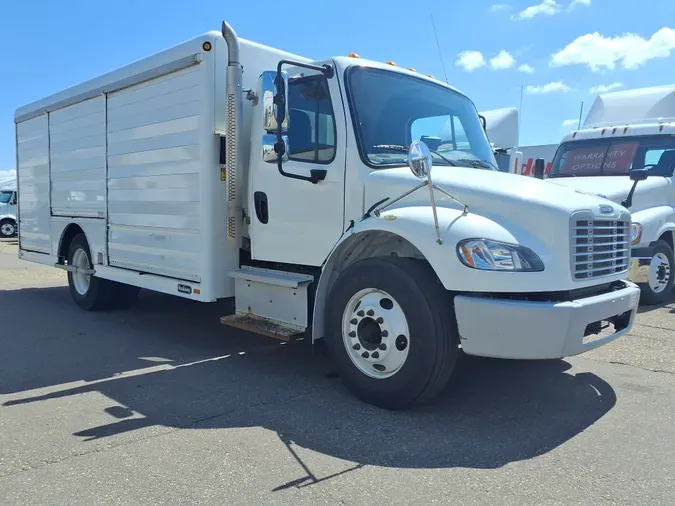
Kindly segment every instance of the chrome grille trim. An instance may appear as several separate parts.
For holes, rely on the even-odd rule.
[[[570,269],[572,277],[575,281],[581,281],[605,277],[628,272],[630,257],[631,226],[630,215],[626,213],[610,216],[602,216],[596,215],[589,211],[580,211],[572,214],[570,224]]]

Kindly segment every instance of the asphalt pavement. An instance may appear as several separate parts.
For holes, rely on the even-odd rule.
[[[631,334],[600,349],[577,358],[540,362],[503,361],[463,357],[448,389],[431,405],[404,412],[384,411],[359,402],[342,387],[322,353],[305,341],[283,343],[219,325],[219,317],[229,311],[226,304],[203,304],[143,291],[139,305],[129,311],[84,313],[71,302],[63,271],[18,261],[15,243],[0,243],[0,504],[135,504],[395,504],[520,505],[674,504],[675,492],[675,301],[662,307],[643,309]]]

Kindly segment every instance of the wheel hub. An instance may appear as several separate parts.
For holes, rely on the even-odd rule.
[[[664,291],[669,284],[671,275],[671,268],[670,263],[666,255],[662,253],[657,253],[652,259],[650,264],[649,281],[649,286],[654,293],[660,293]]]
[[[366,289],[360,291],[352,297],[345,308],[343,315],[343,337],[345,348],[353,363],[365,374],[374,378],[383,379],[391,376],[400,370],[407,358],[409,349],[409,330],[406,317],[400,305],[386,292],[376,289]]]

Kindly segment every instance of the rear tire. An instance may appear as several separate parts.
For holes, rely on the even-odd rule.
[[[16,224],[14,220],[10,219],[4,219],[0,221],[0,238],[11,238],[15,236],[17,232]]]
[[[675,265],[673,250],[667,242],[660,240],[653,244],[654,254],[650,263],[649,281],[646,283],[640,283],[641,295],[641,301],[647,305],[659,305],[668,301],[673,289],[673,269]]]
[[[402,409],[428,401],[438,394],[447,384],[454,369],[459,352],[459,339],[451,296],[443,287],[431,267],[425,262],[413,259],[393,257],[375,257],[356,262],[340,274],[328,297],[326,309],[326,342],[329,355],[343,383],[356,397],[370,404],[389,409]]]
[[[88,311],[102,310],[111,307],[114,294],[114,287],[113,282],[90,275],[86,275],[81,273],[68,271],[68,281],[71,295],[76,304],[82,309]],[[93,269],[90,250],[84,234],[79,234],[74,237],[69,246],[68,257],[68,265],[82,268]]]

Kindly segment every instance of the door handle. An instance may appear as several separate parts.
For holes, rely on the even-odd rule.
[[[257,219],[263,224],[267,224],[269,219],[268,210],[268,202],[266,193],[258,191],[254,192],[254,206],[256,214]]]

